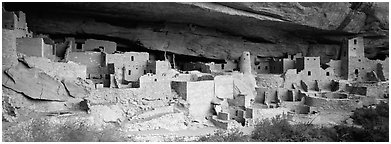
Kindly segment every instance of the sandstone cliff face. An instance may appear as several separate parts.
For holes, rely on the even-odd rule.
[[[343,38],[354,36],[365,36],[366,57],[372,58],[385,57],[388,53],[388,3],[267,3],[260,3],[135,3],[42,3],[38,4],[24,3],[5,3],[6,10],[21,10],[26,12],[28,25],[33,32],[55,35],[81,35],[114,40],[124,44],[134,43],[147,49],[172,52],[171,53],[217,59],[237,59],[243,50],[250,51],[254,56],[269,57],[282,57],[286,53],[293,54],[301,51],[304,55],[319,56],[324,56],[332,58],[339,58],[313,52],[328,51],[328,55],[336,55]]]

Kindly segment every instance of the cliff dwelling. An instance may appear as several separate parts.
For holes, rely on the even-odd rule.
[[[268,119],[274,121],[276,117],[283,116],[289,117],[289,124],[308,123],[312,125],[329,127],[350,122],[352,111],[365,107],[373,107],[381,102],[388,105],[389,89],[388,4],[371,2],[319,3],[314,4],[297,2],[281,3],[233,3],[227,2],[205,3],[201,2],[185,3],[143,3],[121,2],[97,3],[81,2],[23,3],[3,2],[2,7],[2,127],[2,142],[17,141],[178,141],[196,141],[217,131],[227,131],[235,129],[249,135],[259,126],[259,122]],[[91,133],[91,137],[84,136],[86,132]]]

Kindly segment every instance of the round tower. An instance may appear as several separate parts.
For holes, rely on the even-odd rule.
[[[242,72],[244,74],[251,74],[252,68],[251,70],[251,65],[250,52],[246,51],[245,51],[242,53],[242,57],[241,55],[239,64],[240,72]]]

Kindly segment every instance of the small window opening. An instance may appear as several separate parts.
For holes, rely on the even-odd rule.
[[[81,50],[82,48],[82,44],[80,43],[76,43],[76,49]]]
[[[353,50],[356,50],[356,48],[353,48]]]
[[[359,70],[357,69],[356,68],[354,72],[357,76],[359,74]]]
[[[144,72],[145,75],[147,73],[145,69]]]
[[[357,44],[357,40],[355,38],[354,40],[354,44]]]
[[[308,76],[311,76],[311,71],[308,71]]]
[[[326,72],[326,76],[329,76],[331,74],[328,72]]]
[[[265,66],[265,70],[268,70],[268,66]]]
[[[361,62],[361,59],[358,59],[358,62]]]
[[[131,75],[131,70],[128,70],[128,75]]]
[[[258,66],[258,69],[260,69],[260,66]]]
[[[222,64],[222,69],[224,69],[224,64]]]
[[[131,61],[134,61],[134,56],[131,56]]]
[[[157,82],[157,79],[154,79],[155,82]]]

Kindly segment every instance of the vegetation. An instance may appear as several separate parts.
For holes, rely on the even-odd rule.
[[[88,121],[66,122],[62,124],[50,122],[48,119],[33,119],[31,123],[27,123],[18,129],[11,133],[7,132],[3,134],[3,141],[26,142],[88,142],[97,142],[102,141],[106,142],[127,141],[134,141],[128,138],[124,135],[114,126],[110,127],[106,127],[101,130],[97,130],[90,125]]]
[[[343,141],[355,141],[378,142],[382,142],[389,141],[389,108],[388,103],[382,102],[378,104],[378,105],[356,109],[351,117],[353,119],[353,123],[357,125],[358,127],[340,125],[335,127],[338,133],[341,135],[338,140]]]
[[[270,120],[264,120],[257,123],[251,134],[247,135],[237,129],[227,130],[219,130],[213,134],[201,137],[197,140],[203,142],[249,142],[253,141],[284,142],[305,142],[309,141],[313,142],[320,141],[349,142],[353,141],[370,142],[384,142],[389,141],[388,104],[383,102],[378,105],[356,109],[351,117],[353,120],[353,126],[343,125],[337,125],[333,127],[319,127],[310,123],[290,124],[286,115],[278,116]],[[56,123],[46,119],[34,119],[33,121],[19,127],[12,132],[3,133],[3,141],[16,141],[45,142],[51,141],[55,142],[59,141],[66,142],[103,141],[135,141],[126,136],[115,126],[105,128],[98,130],[91,126],[92,121],[68,121],[64,123]],[[177,138],[172,141],[186,141],[183,139]]]
[[[284,115],[276,117],[270,120],[266,119],[257,123],[254,130],[251,135],[245,135],[237,129],[225,131],[220,130],[213,134],[201,137],[198,141],[217,142],[258,141],[278,142],[303,142],[312,141],[310,142],[323,141],[325,142],[330,141],[338,142],[343,141],[360,141],[364,142],[375,141],[373,142],[389,141],[388,132],[389,125],[388,120],[388,103],[383,102],[375,106],[356,109],[351,117],[353,120],[354,126],[348,126],[343,124],[332,127],[319,127],[310,123],[290,124],[288,118]]]
[[[244,133],[237,129],[232,129],[227,131],[223,130],[217,130],[214,134],[205,136],[200,138],[198,141],[203,142],[247,142],[252,141],[250,137],[250,136],[242,134]]]
[[[271,120],[264,120],[255,125],[255,129],[250,137],[255,141],[268,141],[275,142],[280,141],[285,142],[318,141],[332,141],[331,134],[335,132],[330,128],[319,128],[314,125],[310,123],[304,123],[291,125],[285,115],[281,116],[277,116]]]

